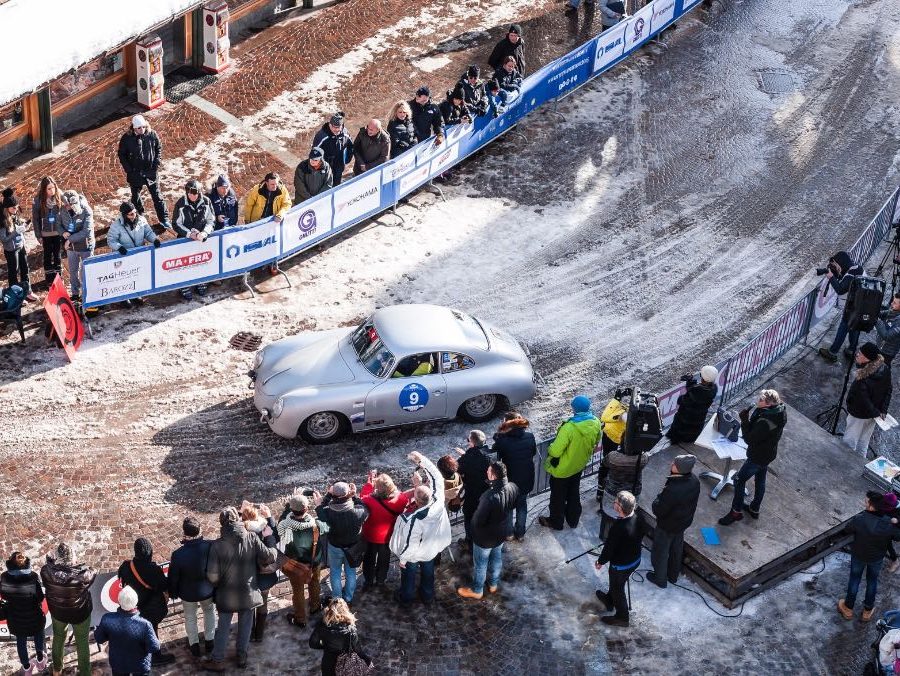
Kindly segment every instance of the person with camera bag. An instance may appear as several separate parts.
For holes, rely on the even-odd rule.
[[[827,277],[829,286],[839,296],[844,296],[849,292],[854,279],[864,274],[862,266],[854,262],[847,251],[840,251],[829,259],[828,265],[824,268],[817,269],[817,274],[823,274]],[[838,353],[848,334],[850,339],[848,348],[844,352],[844,356],[848,359],[852,359],[859,339],[859,331],[851,331],[846,318],[842,315],[833,342],[829,348],[822,347],[819,351],[820,355],[827,360],[833,362],[837,361]]]
[[[859,350],[855,358],[857,370],[848,391],[846,400],[847,410],[846,428],[843,437],[844,443],[867,459],[868,447],[876,425],[876,418],[884,418],[887,413],[892,393],[891,372],[874,343],[866,342]]]
[[[758,519],[761,504],[765,491],[765,484],[768,467],[776,458],[778,444],[787,421],[786,407],[776,390],[767,389],[761,391],[756,405],[740,411],[741,429],[743,438],[747,445],[747,458],[734,477],[734,498],[730,512],[718,520],[719,525],[726,526],[743,519],[743,511],[747,511],[753,519]],[[748,508],[745,503],[745,484],[752,476],[755,480],[754,498]]]
[[[678,407],[673,422],[666,435],[672,444],[695,442],[701,433],[706,422],[706,416],[718,393],[718,387],[716,383],[718,376],[718,370],[713,365],[705,365],[700,372],[701,378],[698,382],[692,374],[681,378],[685,382],[686,390],[677,400]]]
[[[291,495],[276,529],[280,539],[284,544],[285,560],[281,570],[291,583],[293,612],[287,615],[287,622],[293,626],[302,628],[306,626],[308,614],[316,613],[320,608],[320,572],[325,560],[324,536],[328,534],[328,525],[315,517],[309,508],[311,490]],[[307,607],[306,594],[307,588],[309,593],[309,607]]]

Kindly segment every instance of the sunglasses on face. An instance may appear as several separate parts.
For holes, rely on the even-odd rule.
[[[199,194],[199,190],[191,188],[186,191],[190,194]]]

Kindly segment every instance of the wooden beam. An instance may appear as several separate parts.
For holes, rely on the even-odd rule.
[[[126,77],[125,83],[128,87],[132,87],[136,86],[137,79],[136,74],[136,42],[131,42],[123,47],[124,53],[124,69]]]
[[[182,17],[184,25],[184,62],[189,63],[193,61],[193,12],[189,12]]]

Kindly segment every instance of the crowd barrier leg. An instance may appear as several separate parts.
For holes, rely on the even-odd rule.
[[[446,201],[446,198],[441,188],[434,184],[433,180],[429,180],[424,187],[431,192],[436,195],[440,197],[442,201]]]
[[[286,273],[280,268],[279,261],[276,260],[272,265],[275,273],[283,277],[287,284],[288,288],[293,288],[290,280]]]
[[[255,298],[256,296],[255,291],[250,283],[249,279],[250,271],[245,271],[242,276],[242,283],[251,294],[251,298]]]

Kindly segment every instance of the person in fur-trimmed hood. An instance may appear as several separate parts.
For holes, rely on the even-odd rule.
[[[847,394],[847,407],[848,413],[843,440],[850,448],[866,457],[868,452],[868,446],[876,425],[875,419],[879,417],[883,419],[887,413],[892,393],[891,371],[874,343],[868,342],[861,346],[855,357],[857,371]]]
[[[535,477],[534,458],[537,452],[534,435],[527,431],[529,421],[513,410],[505,414],[504,419],[498,431],[494,436],[493,452],[497,453],[497,458],[506,465],[508,481],[516,485],[519,491],[514,510],[510,512],[510,520],[515,519],[513,534],[517,540],[522,540],[525,536],[527,512],[527,496],[533,490]]]

